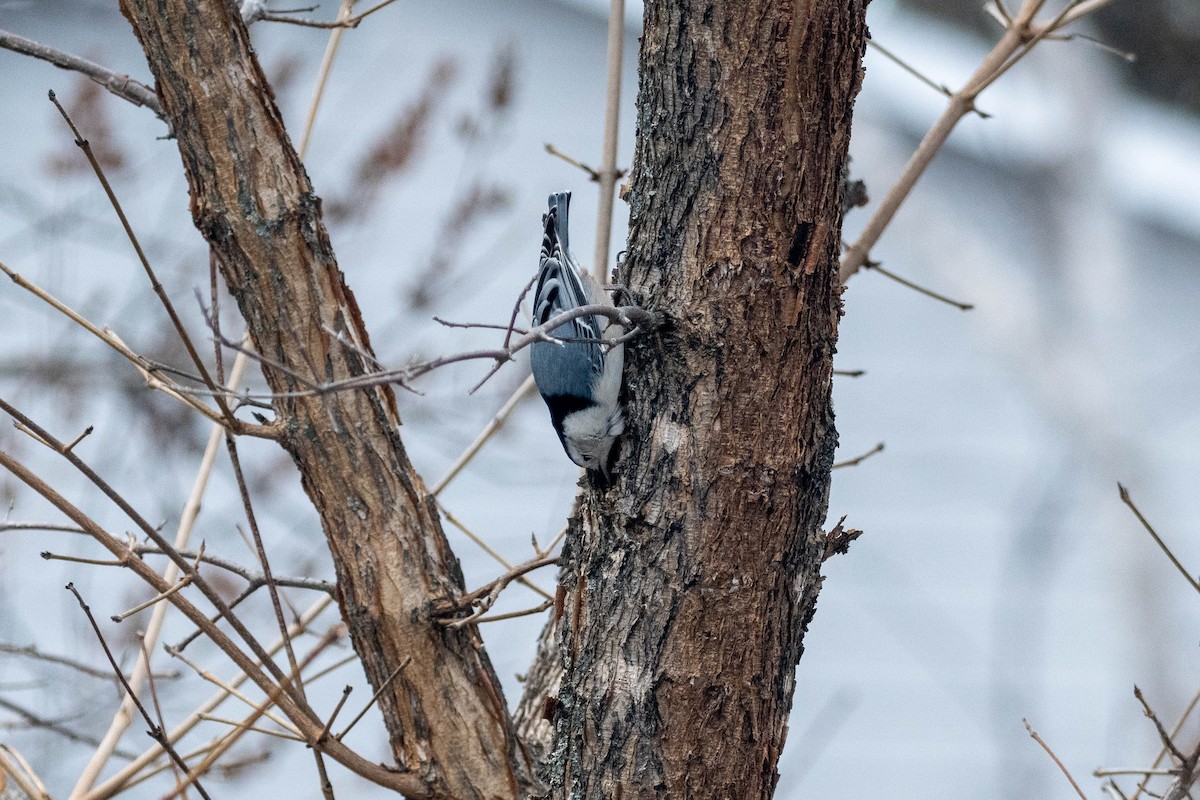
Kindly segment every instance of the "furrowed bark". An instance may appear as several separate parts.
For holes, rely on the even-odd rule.
[[[637,143],[630,191],[631,221],[628,257],[619,279],[670,320],[665,330],[628,344],[627,424],[615,483],[584,494],[580,531],[568,538],[560,645],[565,666],[550,776],[556,795],[574,798],[770,798],[774,792],[805,629],[815,610],[830,474],[836,439],[830,393],[840,300],[837,259],[841,228],[839,175],[846,157],[853,101],[860,85],[866,0],[648,0],[641,48]]]
[[[526,755],[517,743],[496,676],[473,626],[451,631],[432,620],[432,606],[458,597],[464,589],[460,567],[444,536],[431,498],[410,464],[397,432],[399,421],[392,392],[387,387],[315,397],[277,398],[273,406],[286,429],[282,442],[300,469],[304,486],[319,513],[336,568],[342,611],[370,681],[377,687],[406,659],[411,659],[379,700],[397,764],[421,779],[413,795],[435,798],[512,798],[527,785]],[[121,0],[121,6],[142,44],[157,82],[157,93],[177,139],[189,184],[194,222],[210,244],[230,290],[240,306],[258,353],[318,382],[362,375],[370,366],[325,330],[334,329],[369,352],[369,339],[350,290],[344,282],[321,219],[320,203],[292,146],[235,6],[226,0]],[[266,380],[276,393],[303,388],[284,372],[265,366]]]

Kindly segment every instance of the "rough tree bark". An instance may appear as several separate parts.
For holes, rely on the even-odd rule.
[[[397,763],[415,778],[405,784],[411,797],[512,798],[527,784],[528,762],[517,740],[495,675],[474,627],[450,630],[431,620],[431,605],[463,594],[461,569],[444,536],[431,498],[410,464],[397,432],[399,420],[390,388],[313,397],[281,397],[273,404],[283,428],[282,444],[292,456],[321,519],[337,571],[342,611],[370,681],[378,687],[401,663],[409,662],[383,695],[380,703]],[[226,0],[122,0],[121,5],[145,51],[163,108],[176,136],[191,192],[191,210],[246,321],[257,351],[291,370],[323,382],[356,376],[370,370],[360,357],[325,330],[336,330],[369,352],[369,341],[353,297],[339,272],[321,217],[320,203],[291,144],[235,6]],[[285,372],[269,367],[263,370],[274,392],[303,388]]]
[[[830,473],[836,441],[830,393],[840,300],[837,260],[841,224],[839,176],[846,157],[853,102],[860,84],[866,0],[647,0],[640,60],[638,135],[630,193],[631,221],[628,258],[618,278],[671,321],[665,332],[630,344],[627,396],[629,420],[614,485],[584,494],[580,529],[568,538],[560,644],[565,670],[560,691],[550,778],[557,795],[578,798],[769,798],[774,791],[803,637],[817,598]]]

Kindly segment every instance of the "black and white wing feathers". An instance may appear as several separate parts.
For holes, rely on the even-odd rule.
[[[534,303],[534,324],[541,325],[560,313],[593,302],[578,268],[567,247],[569,191],[551,195],[548,212],[545,216],[544,236],[540,256],[539,273]],[[597,316],[584,316],[557,327],[549,333],[556,338],[568,340],[566,345],[542,343],[534,346],[536,351],[551,347],[557,348],[559,367],[545,373],[550,386],[538,385],[543,394],[568,394],[581,388],[572,384],[567,373],[592,375],[594,381],[604,370],[604,354],[598,343],[602,332]],[[575,372],[572,368],[580,367],[580,360],[587,360],[586,372]]]

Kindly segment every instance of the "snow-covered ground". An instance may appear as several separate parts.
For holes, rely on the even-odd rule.
[[[1069,796],[1069,787],[1020,724],[1027,717],[1085,786],[1095,765],[1140,766],[1158,752],[1155,735],[1130,693],[1136,681],[1165,720],[1173,720],[1196,689],[1195,597],[1116,497],[1120,479],[1190,569],[1200,569],[1200,539],[1190,534],[1200,511],[1197,310],[1200,305],[1200,121],[1138,101],[1120,87],[1110,55],[1080,41],[1048,43],[979,101],[992,120],[966,119],[873,254],[896,272],[977,306],[965,314],[865,271],[851,279],[837,366],[868,371],[834,386],[843,458],[886,441],[886,452],[835,476],[831,512],[867,534],[831,564],[801,667],[779,798],[989,798]],[[438,60],[452,59],[453,75],[437,97],[412,167],[390,183],[367,215],[332,225],[333,242],[382,358],[389,364],[481,340],[431,323],[433,313],[459,320],[504,319],[535,263],[542,206],[549,190],[574,189],[572,241],[580,254],[592,251],[595,191],[578,170],[544,153],[544,142],[592,163],[600,151],[606,22],[592,4],[399,1],[346,35],[305,164],[325,202],[353,200],[355,161],[421,93]],[[160,347],[161,315],[99,189],[87,174],[53,175],[47,159],[79,157],[44,92],[73,97],[77,79],[36,61],[0,51],[0,257],[141,348]],[[168,399],[151,401],[167,420],[156,425],[131,416],[116,388],[138,383],[122,364],[108,368],[100,347],[13,286],[0,287],[0,392],[64,435],[93,423],[97,431],[82,448],[152,520],[176,524],[205,429],[180,425]],[[511,559],[527,556],[531,531],[544,542],[561,527],[576,481],[538,403],[528,403],[443,496],[446,507]],[[189,218],[177,152],[151,114],[105,96],[113,136],[130,162],[113,181],[164,280],[198,337],[204,333],[192,290],[207,292],[207,257]],[[0,640],[99,657],[62,583],[71,578],[107,616],[142,598],[100,569],[40,561],[40,550],[94,552],[62,535],[0,533]],[[871,51],[855,122],[853,168],[877,202],[943,104],[943,98]],[[465,395],[484,368],[467,366],[429,380],[425,396],[400,395],[404,441],[422,474],[436,481],[524,376],[509,367],[474,397]],[[127,24],[107,2],[0,3],[0,26],[144,78],[147,72]],[[265,535],[284,566],[329,575],[323,542],[286,458],[269,444],[247,442]],[[869,19],[877,41],[952,87],[973,70],[989,43],[876,3]],[[291,131],[299,139],[325,33],[259,23],[253,35],[269,75],[292,63],[294,78],[278,94]],[[30,679],[29,663],[2,658],[0,696],[58,715],[77,713],[79,691],[95,692],[96,703],[73,727],[99,732],[115,708],[116,692],[64,673],[48,673],[68,692],[4,687]],[[283,747],[273,768],[221,788],[221,796],[319,796],[307,752]],[[235,527],[241,511],[227,468],[220,466],[197,531],[212,552],[246,557]],[[44,734],[1,731],[62,794],[89,752]],[[540,623],[528,618],[488,627],[484,636],[512,701]],[[510,46],[515,57],[513,101],[470,143],[458,133],[464,115],[479,109],[497,56]],[[127,523],[20,434],[5,427],[0,437],[104,523],[123,531]],[[454,258],[437,266],[439,241],[474,181],[506,191],[509,203],[453,238]],[[66,350],[79,377],[72,390],[44,392],[21,372]],[[637,29],[631,27],[626,52],[620,160],[632,157]],[[496,564],[451,528],[470,585],[495,576]],[[356,742],[370,758],[387,758],[380,728],[363,726]],[[18,491],[12,519],[51,518],[28,492]],[[327,708],[358,675],[342,675],[326,685]],[[425,307],[411,308],[412,289],[420,283],[437,287]],[[848,239],[874,208],[848,217]],[[514,590],[503,608],[532,604]],[[125,747],[145,747],[136,724]],[[619,206],[613,253],[625,234]]]

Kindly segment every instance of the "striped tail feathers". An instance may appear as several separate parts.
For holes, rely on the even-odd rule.
[[[544,234],[540,256],[539,273],[534,302],[534,323],[540,325],[561,312],[597,301],[594,285],[585,281],[567,247],[568,235],[567,220],[570,192],[561,192],[549,196],[549,209],[544,218]],[[561,332],[556,335],[576,339],[600,339],[601,327],[596,317],[582,317],[572,321],[570,334]],[[592,357],[598,361],[601,355],[596,345],[587,345],[598,352]]]

